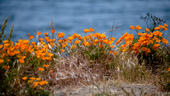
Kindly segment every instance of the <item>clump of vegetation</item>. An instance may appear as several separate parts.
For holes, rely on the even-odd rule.
[[[158,82],[157,80],[157,85],[159,81],[159,84],[163,86],[162,87],[163,90],[169,90],[169,86],[168,88],[170,82],[168,79],[169,75],[168,68],[170,66],[169,61],[167,61],[169,54],[168,40],[163,37],[165,37],[164,35],[165,33],[168,29],[168,25],[164,23],[165,22],[161,19],[157,17],[147,14],[146,18],[145,16],[144,18],[148,20],[148,18],[151,18],[152,21],[149,28],[145,28],[144,30],[141,29],[143,28],[138,25],[136,27],[134,26],[130,26],[130,29],[135,30],[136,30],[137,35],[135,36],[132,34],[125,33],[116,43],[116,45],[120,44],[120,50],[124,52],[120,54],[122,54],[128,57],[128,58],[125,59],[126,63],[127,61],[128,60],[133,63],[132,69],[129,70],[129,68],[125,67],[125,72],[123,72],[123,75],[128,73],[132,73],[130,77],[139,77],[134,74],[138,75],[140,74],[139,78],[145,78],[146,74],[148,79],[148,77],[153,77],[150,75],[159,76],[160,76]],[[129,58],[131,57],[134,59],[133,60]],[[127,67],[127,63],[123,65],[126,65]],[[159,25],[159,24],[163,24],[164,25]],[[135,57],[137,57],[136,61],[135,58]],[[132,79],[136,81],[134,78]],[[133,55],[134,53],[135,55],[135,56]],[[137,64],[136,65],[136,66],[133,65]],[[122,59],[117,59],[120,60]],[[166,89],[165,87],[166,85]]]
[[[153,81],[153,78],[156,78],[154,83],[160,86],[161,89],[168,90],[170,89],[169,86],[170,69],[168,69],[170,65],[168,59],[170,57],[167,45],[168,45],[168,40],[164,38],[164,34],[168,29],[168,25],[164,23],[161,24],[161,19],[151,16],[153,22],[153,26],[149,28],[143,28],[139,25],[135,26],[130,26],[130,29],[137,31],[137,35],[126,33],[115,42],[115,38],[111,36],[108,36],[102,33],[98,33],[92,28],[84,29],[84,32],[88,35],[82,36],[79,34],[75,33],[69,37],[65,37],[65,33],[61,32],[56,33],[53,26],[50,33],[37,32],[37,38],[30,34],[28,34],[29,38],[28,40],[19,40],[16,42],[11,41],[13,29],[12,27],[10,33],[8,37],[4,36],[4,30],[8,19],[6,19],[1,29],[0,38],[0,77],[1,75],[0,84],[0,95],[48,95],[55,90],[50,89],[55,85],[69,85],[73,81],[81,80],[84,79],[88,81],[91,80],[98,80],[102,78],[115,76],[116,79],[120,79],[132,82],[144,82],[147,80],[148,82]],[[77,72],[81,73],[83,74],[77,74]]]

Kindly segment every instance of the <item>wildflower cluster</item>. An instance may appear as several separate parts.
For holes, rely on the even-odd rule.
[[[113,47],[114,49],[114,47],[113,43],[115,39],[114,37],[109,38],[104,34],[98,33],[94,33],[94,29],[90,28],[88,29],[84,29],[84,31],[85,33],[90,32],[89,34],[85,36],[81,36],[80,34],[75,33],[72,35],[66,38],[64,38],[65,33],[64,35],[64,33],[60,33],[59,31],[58,36],[59,39],[58,42],[60,46],[59,45],[60,51],[61,53],[65,52],[66,49],[71,50],[73,50],[77,48],[86,49],[86,50],[90,48],[98,48],[103,49],[101,48],[105,49],[105,53],[114,53],[115,55],[116,51],[115,53]]]
[[[44,80],[41,80],[41,78],[29,77],[30,78],[26,77],[21,78],[23,79],[23,80],[28,82],[29,85],[30,83],[32,87],[35,88],[39,86],[40,89],[43,89],[43,86],[48,84],[48,82]]]
[[[20,79],[19,75],[22,76],[28,75],[27,76],[37,75],[37,74],[43,78],[46,78],[48,73],[49,68],[54,55],[51,50],[53,48],[55,39],[51,39],[48,37],[48,33],[44,33],[45,37],[44,39],[42,38],[40,38],[41,32],[37,32],[38,40],[38,42],[33,42],[34,36],[29,34],[29,40],[19,40],[16,42],[15,43],[9,40],[3,40],[1,45],[0,43],[0,70],[1,68],[0,74],[3,79],[2,78],[1,83],[5,86],[2,86],[1,90],[8,90],[6,86],[9,84],[9,83],[8,82],[11,82],[15,83],[12,85],[17,86],[18,86],[18,83],[13,81],[14,79],[14,78],[18,80]],[[36,84],[42,85],[46,85],[48,84],[47,81],[41,81],[37,82],[33,82],[33,88],[39,85]],[[6,81],[7,79],[8,81],[7,84]],[[20,84],[22,84],[22,82],[19,83]],[[32,81],[27,80],[30,82]],[[10,93],[12,94],[16,93],[14,92],[15,93]],[[16,75],[17,73],[17,77]],[[24,92],[26,92],[25,90]],[[8,75],[5,75],[6,74]]]
[[[82,54],[93,60],[98,63],[98,61],[109,61],[109,63],[115,64],[113,62],[117,54],[119,47],[122,52],[126,52],[129,51],[134,53],[137,55],[141,54],[147,56],[154,53],[161,48],[161,46],[168,44],[168,40],[163,37],[163,32],[167,30],[168,24],[163,24],[165,25],[160,25],[154,28],[154,30],[147,28],[142,32],[142,27],[138,25],[136,26],[130,26],[130,29],[137,31],[137,36],[132,34],[126,33],[115,42],[115,37],[107,36],[103,33],[98,33],[92,28],[84,29],[85,36],[81,36],[80,34],[75,33],[68,37],[65,36],[65,33],[61,32],[56,33],[53,27],[51,31],[52,35],[52,38],[50,38],[50,33],[36,32],[37,38],[30,34],[28,34],[29,38],[28,40],[18,40],[17,42],[13,42],[10,40],[3,40],[2,43],[0,41],[0,76],[3,78],[0,81],[0,85],[5,85],[4,87],[0,87],[1,90],[7,90],[6,85],[9,85],[8,81],[6,82],[7,79],[10,82],[14,82],[14,86],[23,85],[28,85],[32,88],[36,90],[37,89],[43,89],[50,84],[47,77],[48,77],[50,68],[54,67],[54,63],[55,65],[58,59],[59,61],[58,57],[65,53],[69,55],[73,54],[76,55]],[[22,91],[24,95],[28,91]],[[16,80],[19,82],[15,82],[12,80]],[[13,95],[17,95],[13,91]],[[100,65],[105,64],[107,63],[105,62]],[[9,92],[2,92],[3,94]],[[34,78],[36,77],[42,77],[40,78]],[[108,66],[105,68],[108,69]],[[38,40],[34,42],[34,40]],[[58,35],[55,37],[53,36]],[[9,88],[12,89],[14,88]],[[21,89],[23,88],[18,88]]]
[[[15,57],[15,60],[17,63],[22,64],[26,62],[25,59],[31,58],[35,58],[39,59],[43,61],[48,61],[52,60],[53,53],[52,55],[52,53],[48,51],[49,47],[49,45],[45,44],[41,39],[39,45],[34,42],[30,42],[29,40],[18,40],[18,42],[14,43],[11,41],[5,40],[4,39],[3,44],[0,45],[0,51],[1,49],[0,53],[1,53],[0,57],[0,61],[1,67],[2,67],[6,70],[10,68],[11,66],[12,68],[12,62],[15,62],[13,61],[12,61]]]
[[[136,55],[137,54],[143,52],[147,55],[148,54],[152,52],[153,51],[155,51],[160,48],[161,44],[163,45],[163,44],[167,45],[168,44],[168,40],[163,37],[163,31],[169,30],[167,29],[168,25],[166,24],[163,25],[159,25],[158,27],[155,27],[153,32],[151,31],[149,31],[151,30],[147,28],[146,27],[144,32],[141,32],[139,31],[143,28],[138,25],[136,26],[137,34],[138,35],[137,38],[134,38],[134,36],[135,35],[126,33],[116,42],[116,46],[118,44],[124,39],[125,44],[122,44],[121,46],[123,49],[123,51],[126,51],[129,47],[131,51],[132,49]],[[134,30],[135,28],[135,26],[130,26],[130,29]]]

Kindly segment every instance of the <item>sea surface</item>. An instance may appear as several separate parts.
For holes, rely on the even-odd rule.
[[[110,34],[109,32],[114,28],[112,36],[116,37],[120,37],[124,32],[134,33],[129,28],[130,25],[140,25],[145,28],[145,22],[140,17],[144,15],[149,12],[156,16],[160,17],[166,20],[170,27],[170,0],[0,0],[0,21],[1,27],[5,18],[9,15],[9,20],[6,32],[10,32],[9,31],[11,24],[14,24],[14,35],[13,40],[23,39],[27,39],[27,34],[29,33],[34,35],[38,32],[50,32],[50,24],[53,22],[56,32],[63,32],[69,35],[76,32],[84,36],[83,29],[86,28],[90,28],[90,27],[94,28],[96,32]],[[166,35],[170,35],[167,32]]]

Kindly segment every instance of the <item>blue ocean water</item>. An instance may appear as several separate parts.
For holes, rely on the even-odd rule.
[[[27,33],[36,34],[36,32],[40,31],[41,32],[49,32],[50,30],[50,25],[51,21],[53,21],[55,28],[57,32],[63,32],[69,35],[75,32],[83,35],[83,29],[91,27],[95,29],[96,31],[101,33],[105,32],[105,33],[109,32],[112,28],[112,26],[117,27],[117,29],[113,32],[114,37],[118,37],[125,32],[131,32],[131,30],[129,30],[129,26],[132,25],[139,25],[137,24],[144,26],[144,21],[139,18],[149,12],[153,14],[166,20],[168,21],[166,23],[170,25],[170,0],[0,0],[0,24],[2,24],[2,23],[7,16],[10,16],[7,31],[9,30],[11,24],[14,24],[14,40],[21,39],[25,39]]]

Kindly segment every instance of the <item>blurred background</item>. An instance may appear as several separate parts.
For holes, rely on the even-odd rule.
[[[166,23],[170,26],[170,0],[0,0],[0,24],[2,24],[6,17],[9,16],[8,31],[13,23],[14,25],[14,40],[21,39],[27,39],[26,35],[29,33],[33,35],[34,34],[39,31],[42,32],[50,32],[51,29],[49,24],[53,21],[56,32],[63,32],[69,35],[73,33],[79,33],[83,35],[83,29],[91,27],[95,29],[96,31],[101,33],[105,32],[106,33],[110,31],[114,26],[118,29],[114,31],[114,37],[118,37],[122,34],[126,32],[132,32],[129,28],[130,25],[140,25],[144,28],[144,20],[140,19],[141,16],[145,16],[146,13],[149,12],[156,16],[160,17],[167,21]]]

